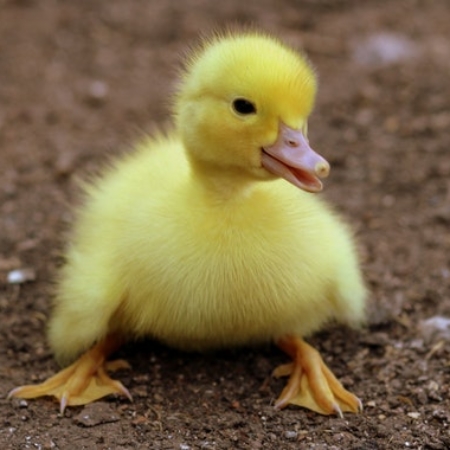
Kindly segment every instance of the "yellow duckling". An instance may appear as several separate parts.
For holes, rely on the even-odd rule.
[[[120,160],[87,189],[87,200],[79,215],[56,297],[49,328],[49,342],[58,360],[69,366],[40,385],[17,387],[9,395],[24,398],[52,395],[59,399],[62,412],[67,405],[85,404],[112,393],[130,394],[120,382],[111,379],[106,371],[125,362],[105,362],[123,341],[148,336],[180,348],[199,350],[273,340],[293,361],[274,370],[276,376],[291,376],[275,405],[278,409],[292,403],[326,414],[359,411],[362,403],[339,383],[316,351],[302,339],[333,320],[353,325],[363,321],[365,292],[351,235],[341,220],[312,193],[322,190],[321,179],[329,174],[329,164],[310,148],[307,138],[307,122],[316,94],[316,76],[305,58],[278,41],[263,34],[252,32],[217,36],[203,43],[189,59],[174,101],[176,132],[142,141],[134,153]]]

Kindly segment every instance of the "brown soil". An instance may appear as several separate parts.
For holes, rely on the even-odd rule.
[[[434,315],[450,316],[450,43],[450,8],[447,1],[253,0],[124,1],[0,0],[0,396],[0,449],[361,449],[450,449],[450,349],[445,339],[426,339],[418,324]],[[270,378],[271,370],[286,358],[275,348],[250,348],[203,355],[184,354],[151,342],[128,346],[121,351],[133,368],[118,375],[134,396],[134,403],[113,397],[89,406],[69,408],[62,417],[51,398],[31,401],[5,400],[6,393],[16,385],[45,379],[57,369],[45,340],[45,326],[50,306],[49,289],[58,267],[77,196],[76,179],[96,169],[111,155],[124,152],[137,136],[168,119],[167,100],[175,80],[178,55],[203,32],[232,23],[254,24],[306,49],[320,75],[321,88],[310,126],[310,140],[333,164],[324,194],[350,219],[360,239],[365,275],[371,290],[369,326],[360,333],[337,327],[314,336],[311,340],[339,378],[365,402],[364,413],[341,418],[321,416],[293,406],[276,412],[271,405],[285,382]],[[356,49],[375,33],[389,33],[406,38],[414,50],[395,61],[387,61],[366,50],[358,60]],[[7,273],[18,268],[31,268],[29,283],[8,284]]]

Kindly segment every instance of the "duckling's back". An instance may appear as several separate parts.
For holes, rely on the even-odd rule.
[[[127,235],[135,230],[129,228],[130,218],[141,212],[145,214],[154,211],[155,219],[151,221],[155,229],[145,230],[146,224],[142,224],[135,239],[144,241],[149,232],[158,233],[158,212],[164,214],[164,201],[161,194],[187,176],[187,164],[176,138],[160,134],[155,138],[144,139],[132,152],[108,167],[98,179],[83,186],[85,193],[84,204],[78,209],[71,242],[66,254],[66,264],[62,269],[59,277],[52,315],[49,326],[49,340],[58,360],[65,363],[98,340],[107,335],[115,325],[112,316],[120,314],[119,309],[127,306],[126,296],[127,286],[133,280],[125,280],[121,273],[121,259],[129,260],[132,256],[126,247]]]

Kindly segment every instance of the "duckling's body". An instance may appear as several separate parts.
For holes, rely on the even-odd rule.
[[[141,142],[135,152],[118,161],[87,189],[86,203],[80,211],[66,265],[62,273],[49,330],[50,343],[59,361],[68,362],[85,352],[76,363],[36,388],[18,387],[11,395],[23,396],[54,395],[61,399],[61,410],[68,404],[86,403],[114,391],[130,395],[122,385],[106,376],[104,361],[120,342],[146,335],[183,349],[206,349],[274,340],[295,362],[276,373],[292,377],[276,406],[294,403],[325,413],[344,410],[357,411],[360,401],[345,390],[302,338],[333,320],[357,325],[363,318],[365,293],[351,236],[346,226],[320,199],[310,193],[321,190],[319,177],[328,175],[328,164],[310,148],[306,138],[306,123],[315,95],[315,76],[302,57],[268,37],[252,34],[217,38],[192,56],[175,104],[177,131]],[[310,401],[310,390],[316,400]]]
[[[304,192],[281,180],[244,187],[231,193],[218,191],[193,174],[177,139],[144,142],[137,152],[120,163],[95,187],[90,189],[90,197],[80,219],[59,290],[59,298],[50,327],[50,340],[55,353],[67,361],[113,330],[131,336],[152,336],[176,347],[201,349],[272,340],[286,334],[309,335],[331,319],[356,322],[362,318],[362,303],[349,304],[349,297],[360,297],[364,291],[360,278],[351,277],[358,269],[346,228],[317,197]],[[151,176],[172,166],[163,184]],[[110,320],[119,306],[121,313]]]

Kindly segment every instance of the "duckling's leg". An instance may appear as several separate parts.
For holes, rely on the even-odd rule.
[[[42,396],[55,396],[60,402],[60,410],[62,414],[68,405],[83,405],[94,401],[110,394],[122,394],[132,401],[131,394],[120,382],[112,379],[107,374],[107,370],[116,370],[124,368],[129,368],[129,364],[123,360],[118,360],[106,363],[106,358],[120,346],[120,340],[115,336],[109,335],[85,353],[71,365],[40,384],[21,386],[14,389],[8,394],[8,398],[14,397],[25,398],[34,398]]]
[[[318,351],[313,348],[302,339],[294,336],[288,336],[278,340],[277,345],[293,359],[292,363],[279,366],[274,370],[273,375],[277,377],[290,376],[288,383],[275,403],[276,409],[281,409],[290,403],[301,406],[325,415],[336,413],[342,417],[342,412],[358,412],[362,410],[362,403],[358,398],[343,387],[323,361]]]

